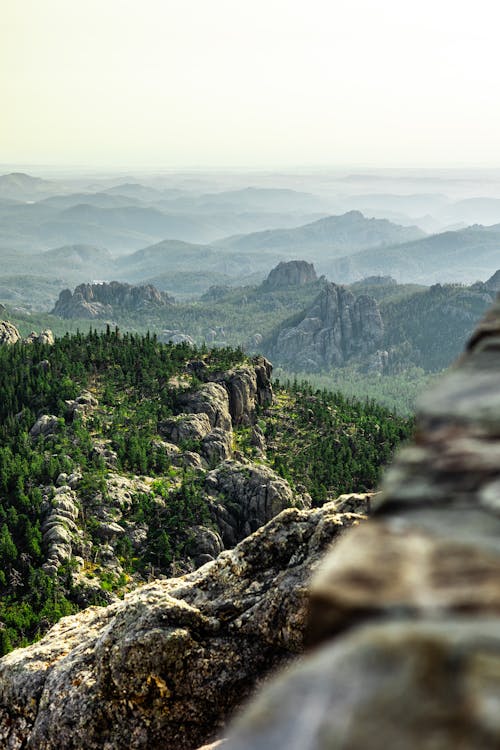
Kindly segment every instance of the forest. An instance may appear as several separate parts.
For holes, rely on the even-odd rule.
[[[247,360],[242,350],[161,344],[155,336],[124,333],[108,328],[104,331],[70,334],[56,339],[54,346],[17,343],[0,349],[0,653],[36,639],[61,617],[91,603],[107,604],[109,590],[119,596],[155,571],[170,573],[186,566],[191,551],[186,526],[210,523],[202,489],[203,471],[174,465],[159,441],[159,423],[178,411],[177,402],[180,388],[196,388],[199,381],[189,363],[203,360],[205,376],[227,370]],[[372,489],[378,480],[380,469],[391,457],[396,446],[411,434],[413,420],[399,417],[372,401],[361,401],[315,388],[306,382],[276,382],[274,404],[259,411],[258,420],[268,443],[267,463],[296,489],[309,492],[316,506],[344,492]],[[76,562],[72,558],[54,574],[43,569],[48,554],[43,539],[43,526],[61,478],[78,472],[79,531],[83,548],[93,548],[92,554],[86,554],[82,575],[97,582],[92,596],[84,594],[75,574]],[[96,552],[103,544],[96,519],[105,505],[111,469],[106,457],[113,455],[112,474],[148,482],[147,491],[133,492],[127,517],[147,530],[139,551],[126,536],[117,541],[121,573],[114,575],[96,561]],[[88,415],[68,408],[82,392],[92,393],[99,405]],[[246,425],[235,430],[235,444],[241,453],[255,460]],[[54,417],[51,432],[34,436],[33,428],[42,414]]]

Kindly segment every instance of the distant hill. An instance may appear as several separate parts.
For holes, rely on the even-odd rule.
[[[79,205],[85,204],[100,208],[121,208],[134,205],[137,206],[141,205],[141,201],[118,193],[98,192],[94,193],[72,193],[68,194],[51,196],[39,202],[42,204],[63,210]]]
[[[350,282],[369,275],[391,275],[400,282],[409,282],[427,284],[452,281],[469,282],[488,277],[498,268],[500,257],[500,224],[487,227],[477,225],[461,230],[437,234],[414,241],[387,247],[374,248],[345,256],[331,262],[329,269],[330,276],[343,283]]]
[[[59,247],[45,252],[42,257],[44,261],[60,261],[75,264],[85,264],[97,262],[107,262],[111,261],[112,257],[109,251],[105,248],[101,248],[90,245],[80,244],[72,245]]]
[[[135,281],[152,279],[156,276],[181,272],[191,272],[195,274],[205,271],[211,274],[217,273],[233,277],[243,277],[261,271],[263,277],[270,267],[283,257],[280,253],[236,252],[231,249],[221,248],[214,245],[205,245],[172,240],[165,240],[137,251],[130,255],[117,259],[117,269],[121,277]]]
[[[424,232],[416,227],[405,227],[394,224],[384,219],[367,219],[358,211],[351,211],[340,216],[330,216],[296,228],[270,230],[226,238],[219,243],[223,247],[241,250],[261,250],[265,249],[284,250],[295,253],[299,250],[303,258],[317,262],[321,259],[339,257],[345,254],[350,254],[365,248],[381,247],[425,237]]]
[[[0,175],[0,197],[5,198],[10,198],[23,201],[39,199],[42,195],[46,195],[56,190],[56,183],[51,181],[31,176],[24,173],[17,172],[13,173]]]

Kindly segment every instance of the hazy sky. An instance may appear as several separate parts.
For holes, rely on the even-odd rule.
[[[379,165],[423,166],[466,165],[500,166],[500,2],[494,0],[154,0],[1,0],[0,29],[0,163],[74,164],[91,166],[240,167]]]

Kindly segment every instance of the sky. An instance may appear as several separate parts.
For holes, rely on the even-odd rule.
[[[211,0],[2,0],[0,23],[0,159],[1,163],[164,168],[275,168],[355,166],[424,167],[500,166],[500,99],[498,89],[500,70],[500,2],[494,0]]]

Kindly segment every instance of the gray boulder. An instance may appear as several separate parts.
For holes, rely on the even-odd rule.
[[[200,449],[202,457],[206,460],[209,466],[212,467],[230,458],[232,454],[232,433],[219,428],[216,428],[203,438]]]
[[[264,357],[260,356],[254,358],[250,364],[234,368],[220,375],[220,381],[227,390],[229,398],[229,409],[233,426],[248,425],[254,423],[257,407],[269,405],[272,401],[273,395],[271,382],[272,364]]]
[[[24,341],[26,344],[38,343],[52,346],[55,341],[53,332],[49,329],[45,329],[39,333],[33,332],[32,331]]]
[[[20,334],[17,328],[11,323],[2,319],[0,322],[0,345],[7,344],[14,344],[21,340]]]
[[[58,417],[53,415],[42,415],[34,424],[31,428],[29,433],[32,438],[47,437],[56,433],[60,425],[60,421]]]

